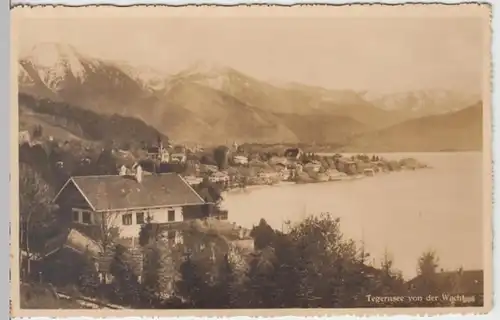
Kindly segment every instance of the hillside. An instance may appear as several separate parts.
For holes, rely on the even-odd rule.
[[[39,100],[25,94],[19,94],[18,98],[19,104],[19,116],[20,130],[27,130],[31,131],[37,126],[42,126],[44,136],[50,136],[62,140],[80,140],[100,142],[114,142],[118,144],[147,142],[154,141],[160,136],[166,141],[168,138],[152,127],[137,119],[118,115],[101,115],[89,110],[87,110],[61,102],[56,102],[46,99]]]
[[[374,132],[363,134],[352,140],[341,151],[364,152],[427,152],[450,151],[477,151],[482,150],[483,127],[482,122],[483,118],[482,113],[482,103],[478,103],[470,107],[451,113],[424,117],[417,119],[413,119],[397,125]]]

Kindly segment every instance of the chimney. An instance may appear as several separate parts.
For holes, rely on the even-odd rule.
[[[120,168],[119,173],[120,176],[125,176],[127,173],[127,169],[123,164]]]
[[[143,176],[142,167],[139,165],[138,164],[136,168],[135,177],[137,182],[140,183],[142,182],[142,174]]]

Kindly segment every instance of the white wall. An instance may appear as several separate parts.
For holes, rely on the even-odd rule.
[[[183,221],[183,216],[182,207],[170,207],[170,208],[139,210],[131,210],[109,213],[106,214],[106,223],[110,226],[117,227],[119,228],[120,236],[124,238],[138,237],[141,225],[137,223],[137,217],[136,213],[140,212],[144,212],[145,221],[150,215],[152,222],[163,223],[168,223],[168,210],[174,210],[175,214],[175,222]],[[91,222],[94,224],[100,224],[101,218],[101,213],[91,213]],[[132,220],[132,224],[128,225],[124,225],[122,216],[127,214],[131,214]],[[79,221],[74,221],[78,223],[82,223],[82,214],[80,209],[73,209],[79,212]]]

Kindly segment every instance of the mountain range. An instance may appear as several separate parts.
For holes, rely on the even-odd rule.
[[[19,92],[38,99],[47,99],[56,103],[63,103],[108,117],[114,115],[138,119],[179,143],[221,144],[230,141],[264,143],[311,143],[341,145],[345,147],[383,146],[398,152],[400,147],[413,148],[417,151],[426,151],[428,145],[420,142],[410,145],[408,136],[420,131],[420,127],[442,133],[447,139],[432,136],[432,149],[453,149],[457,146],[446,146],[451,142],[460,145],[458,149],[480,149],[481,145],[475,138],[466,143],[458,138],[454,141],[453,134],[467,133],[468,127],[481,128],[482,118],[479,112],[470,112],[470,117],[460,116],[460,112],[467,112],[468,108],[477,109],[479,97],[443,90],[418,91],[380,95],[352,90],[334,90],[294,83],[284,84],[273,84],[256,79],[230,67],[207,64],[196,64],[176,74],[167,75],[148,67],[144,68],[133,66],[127,63],[103,60],[85,55],[68,45],[45,43],[35,46],[27,55],[20,57],[18,66]],[[392,139],[399,139],[407,143],[395,143]],[[427,139],[425,134],[420,139]]]

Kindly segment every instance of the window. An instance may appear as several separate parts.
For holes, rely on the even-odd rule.
[[[132,214],[123,214],[122,217],[122,224],[125,225],[132,225]]]
[[[175,221],[175,210],[168,210],[168,221],[170,222]]]
[[[144,212],[137,212],[136,215],[136,223],[139,224],[143,224],[145,223],[145,219]]]
[[[89,224],[91,224],[91,213],[86,211],[82,211],[82,223]]]
[[[72,218],[73,222],[79,222],[80,218],[79,217],[79,211],[77,211],[73,210],[72,214]]]

